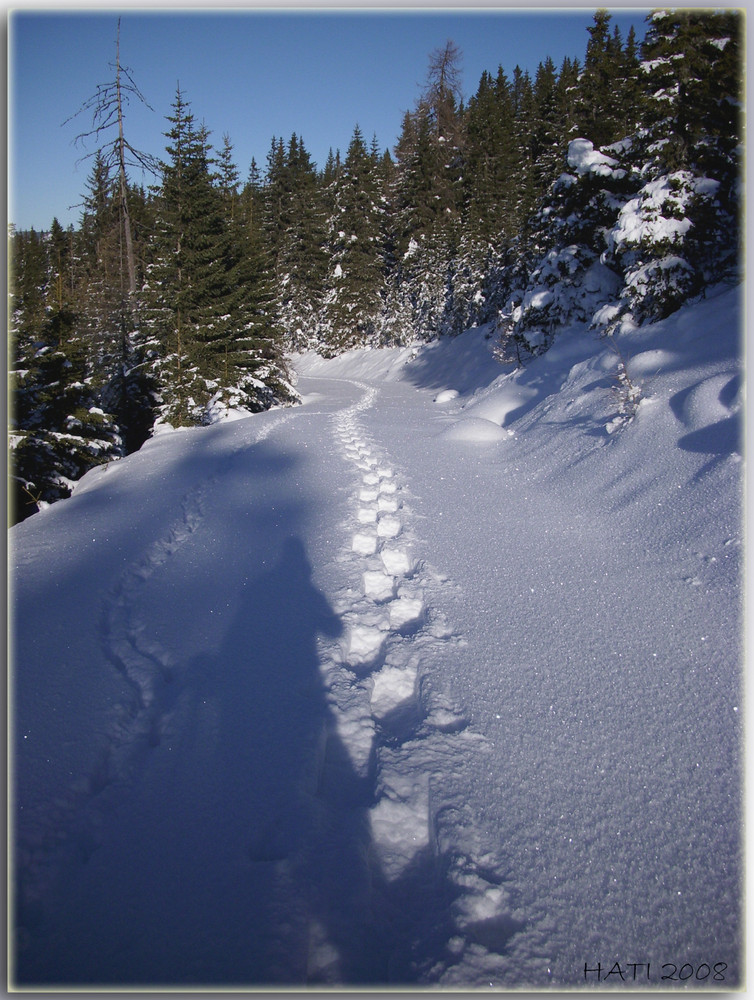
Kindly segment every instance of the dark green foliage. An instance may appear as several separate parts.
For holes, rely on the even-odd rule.
[[[331,215],[329,244],[332,265],[328,280],[324,322],[328,347],[336,352],[364,342],[374,334],[384,276],[381,221],[384,210],[381,204],[380,190],[384,183],[380,175],[382,165],[377,150],[368,151],[358,126],[354,131],[343,166],[332,182],[333,209]]]
[[[470,229],[481,237],[487,239],[502,235],[514,235],[508,222],[513,214],[514,196],[514,180],[520,161],[520,155],[514,142],[515,118],[513,99],[509,82],[501,67],[495,80],[487,73],[483,74],[476,94],[469,102],[465,116],[464,159],[463,182],[464,186],[465,222]]]
[[[317,315],[323,301],[328,262],[326,251],[327,218],[322,183],[302,139],[293,133],[287,145],[282,140],[274,138],[268,155],[264,191],[264,232],[277,289],[278,326],[284,331],[290,345],[304,346],[309,338],[316,335]]]
[[[691,167],[718,172],[731,164],[736,148],[741,141],[742,79],[742,14],[734,10],[681,10],[657,12],[651,16],[649,29],[642,49],[643,67],[647,82],[646,118],[649,130],[656,141],[658,159],[669,169]]]
[[[11,317],[12,352],[9,372],[12,404],[9,416],[10,478],[9,514],[11,523],[35,512],[42,505],[70,495],[71,485],[90,468],[118,456],[121,443],[113,419],[100,408],[89,371],[86,348],[77,332],[77,316],[68,307],[58,308],[50,306],[42,327],[26,326],[26,311],[17,308]],[[59,291],[58,246],[48,237],[48,272],[53,278],[52,287]]]
[[[219,172],[214,174],[208,132],[196,128],[190,109],[179,89],[167,133],[169,161],[163,166],[163,179],[157,202],[157,220],[145,299],[144,319],[153,334],[155,354],[152,368],[161,393],[161,419],[176,426],[210,421],[227,406],[254,411],[293,397],[289,389],[283,389],[286,379],[272,313],[267,261],[261,245],[259,205],[253,186],[240,198],[230,139],[225,136]],[[275,389],[266,386],[263,375],[270,374]]]
[[[506,337],[508,356],[520,361],[548,346],[560,328],[575,324],[611,333],[623,322],[638,323],[665,315],[713,282],[736,277],[741,255],[742,15],[730,9],[654,12],[640,53],[633,31],[623,41],[607,10],[598,10],[586,33],[584,59],[566,58],[559,68],[546,55],[532,75],[518,67],[484,74],[465,105],[460,88],[461,53],[451,41],[431,54],[426,81],[391,153],[355,130],[345,156],[333,149],[319,171],[300,137],[273,138],[263,171],[254,160],[242,185],[227,134],[217,154],[179,89],[172,110],[158,186],[146,193],[125,178],[125,148],[108,142],[94,155],[79,227],[64,230],[54,219],[48,234],[10,232],[10,339],[13,470],[21,499],[55,500],[90,466],[141,446],[156,418],[177,425],[214,421],[232,408],[254,411],[294,400],[283,352],[313,348],[330,355],[358,345],[400,344],[459,332],[473,324],[492,324]],[[115,88],[134,84],[117,59]],[[84,107],[97,112],[102,103],[95,98]]]

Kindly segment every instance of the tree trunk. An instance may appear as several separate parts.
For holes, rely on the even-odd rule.
[[[136,278],[131,226],[127,195],[127,184],[125,164],[125,144],[123,126],[121,91],[121,74],[119,54],[120,18],[118,24],[118,33],[116,47],[116,88],[119,137],[118,144],[119,168],[119,192],[122,209],[126,248],[126,256],[129,294],[133,295],[136,290]]]

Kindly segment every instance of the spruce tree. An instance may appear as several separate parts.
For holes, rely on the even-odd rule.
[[[610,31],[611,14],[606,9],[600,9],[594,14],[594,24],[587,29],[589,36],[583,68],[579,76],[573,109],[574,127],[571,137],[580,137],[590,140],[596,148],[604,148],[636,131],[639,122],[642,84],[634,32],[632,27],[625,48],[617,25]]]
[[[93,373],[94,364],[75,305],[75,288],[71,285],[75,252],[71,245],[72,230],[65,231],[55,219],[49,233],[39,239],[16,239],[11,242],[11,258],[10,387],[13,402],[9,413],[10,475],[12,484],[9,513],[12,520],[22,519],[46,504],[70,495],[74,483],[90,468],[120,455],[122,446],[112,417],[101,409]]]
[[[264,279],[266,264],[260,252],[260,218],[254,216],[254,192],[242,202],[238,195],[238,174],[232,159],[232,145],[226,136],[217,172],[206,127],[196,128],[191,110],[178,89],[166,149],[170,159],[164,164],[153,250],[146,297],[145,318],[152,332],[156,361],[154,371],[162,398],[162,419],[174,425],[213,422],[233,407],[253,411],[293,399],[278,346],[278,338],[271,312],[269,286]]]
[[[290,348],[305,347],[316,334],[328,264],[325,248],[327,233],[326,192],[303,141],[294,133],[286,146],[282,139],[273,138],[268,158],[264,189],[265,203],[265,232],[272,259],[277,287],[277,321]]]
[[[534,191],[537,198],[542,196],[560,171],[562,160],[562,136],[558,102],[558,81],[556,69],[552,59],[548,57],[537,69],[532,91],[533,117],[530,127],[531,159]]]
[[[510,223],[512,185],[517,160],[514,142],[514,114],[509,82],[500,66],[495,80],[485,71],[482,76],[476,93],[470,100],[465,113],[464,160],[463,175],[465,208],[464,219],[466,226],[483,240],[511,237],[513,233]]]
[[[358,125],[354,131],[340,175],[334,183],[334,209],[329,223],[332,269],[329,277],[325,313],[326,336],[331,350],[339,351],[358,344],[370,342],[374,337],[382,287],[384,266],[381,219],[384,213],[380,190],[380,160],[377,150],[368,151]]]
[[[626,275],[622,303],[636,321],[664,316],[720,278],[737,278],[740,259],[740,182],[742,145],[741,118],[741,15],[737,11],[658,11],[652,15],[642,54],[642,70],[646,79],[645,125],[631,146],[642,183],[634,198],[625,205],[611,232],[610,250],[614,263]]]

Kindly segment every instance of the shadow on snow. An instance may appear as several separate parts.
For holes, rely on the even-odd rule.
[[[68,867],[54,894],[60,905],[18,956],[17,982],[92,985],[213,985],[379,984],[430,981],[452,930],[450,912],[456,893],[432,848],[418,855],[399,879],[385,880],[372,849],[369,810],[374,800],[374,776],[357,774],[340,739],[322,678],[317,647],[318,635],[339,636],[343,625],[313,581],[311,567],[302,540],[291,536],[284,541],[274,567],[244,587],[244,597],[217,653],[196,659],[160,691],[163,713],[160,739],[145,740],[136,780],[103,795],[103,826],[97,847]]]

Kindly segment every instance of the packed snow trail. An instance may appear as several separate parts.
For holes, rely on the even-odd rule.
[[[449,989],[635,986],[730,989],[740,981],[741,400],[736,297],[730,292],[630,336],[622,345],[644,399],[630,422],[616,408],[614,352],[579,330],[523,371],[502,376],[481,331],[418,350],[362,351],[328,362],[310,356],[297,360],[304,405],[208,428],[161,434],[135,455],[85,476],[73,496],[12,529],[14,979],[22,985],[421,985]]]
[[[19,975],[25,981],[77,983],[414,982],[437,948],[437,935],[453,933],[445,874],[432,845],[431,787],[480,747],[448,695],[426,682],[434,645],[457,642],[422,593],[427,572],[413,562],[403,490],[391,468],[371,457],[354,419],[375,394],[363,386],[339,385],[338,404],[357,389],[358,402],[331,415],[327,406],[237,422],[220,431],[182,433],[167,463],[158,462],[167,437],[151,442],[139,459],[140,490],[178,514],[171,523],[132,507],[129,487],[120,489],[129,461],[90,477],[68,509],[80,508],[78,538],[64,526],[52,536],[73,565],[75,599],[94,598],[89,632],[68,637],[67,614],[33,642],[41,669],[63,656],[61,706],[79,696],[79,710],[97,717],[92,738],[77,738],[75,710],[52,731],[19,725],[19,738],[37,748],[36,768],[58,768],[56,802],[23,803],[19,828]],[[465,857],[454,861],[469,885],[458,883],[455,896],[487,895],[490,885]],[[99,669],[78,692],[66,690],[65,680],[79,662]],[[117,556],[105,566],[87,558],[89,548],[114,543]],[[337,497],[309,499],[309,490],[341,480]],[[312,581],[313,562],[334,596],[335,608]],[[32,790],[25,780],[18,785],[22,802]],[[51,520],[66,512],[62,505],[45,513]],[[433,940],[426,955],[421,952],[422,937]]]

